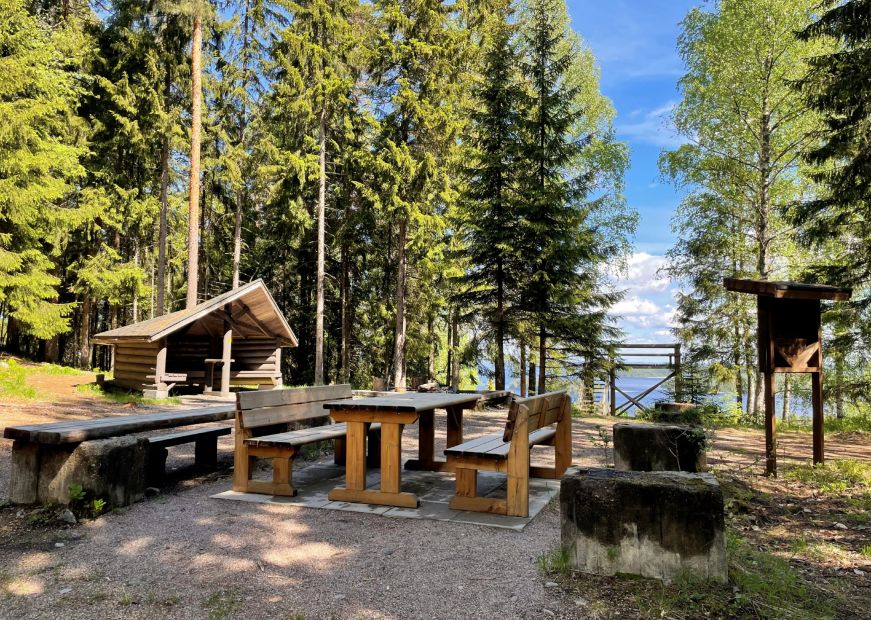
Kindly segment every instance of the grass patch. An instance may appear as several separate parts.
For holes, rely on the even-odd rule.
[[[182,400],[177,397],[171,397],[164,399],[146,399],[141,394],[104,388],[97,384],[93,383],[79,385],[75,388],[78,392],[99,397],[119,404],[152,405],[179,404]]]
[[[206,613],[209,620],[223,620],[231,617],[242,608],[242,598],[236,593],[222,590],[211,593],[203,602],[203,609]]]
[[[863,546],[860,551],[860,555],[867,558],[871,558],[871,544],[868,544]]]
[[[757,550],[742,538],[731,532],[727,534],[727,549],[730,559],[730,580],[736,588],[733,603],[738,604],[748,603],[755,609],[763,611],[761,615],[785,618],[802,618],[806,617],[831,618],[836,616],[837,600],[830,594],[825,595],[803,580],[784,559]]]
[[[821,492],[831,495],[837,495],[846,493],[865,492],[871,491],[871,463],[854,460],[839,460],[817,465],[806,464],[789,469],[785,474],[786,479],[799,481],[817,487]]]
[[[44,363],[31,370],[35,372],[52,376],[74,376],[86,374],[85,372],[75,368],[48,363]]]
[[[556,574],[565,576],[571,574],[571,564],[568,549],[562,546],[557,546],[539,555],[536,559],[536,565],[540,572],[546,575]]]
[[[13,359],[0,361],[0,397],[15,399],[28,400],[36,397],[36,390],[27,384],[26,379],[29,370]]]

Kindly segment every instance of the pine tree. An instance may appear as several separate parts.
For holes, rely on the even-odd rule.
[[[505,345],[511,331],[512,315],[516,303],[524,257],[518,254],[514,243],[518,228],[518,164],[520,152],[520,109],[524,93],[517,71],[518,57],[510,3],[505,2],[484,19],[479,81],[471,92],[477,105],[470,111],[471,122],[467,132],[470,137],[468,150],[471,162],[464,170],[467,178],[461,200],[461,227],[463,247],[469,266],[460,281],[460,291],[456,298],[458,305],[484,313],[492,330],[495,348],[495,390],[505,390]]]

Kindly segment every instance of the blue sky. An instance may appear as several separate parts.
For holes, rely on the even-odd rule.
[[[700,4],[702,0],[567,0],[573,27],[593,50],[600,66],[602,91],[613,101],[617,111],[615,124],[619,138],[630,145],[631,166],[626,178],[626,193],[628,204],[640,213],[640,221],[635,242],[635,253],[630,261],[628,276],[621,278],[620,286],[627,290],[625,299],[614,309],[629,340],[639,342],[670,342],[674,338],[669,332],[673,307],[674,285],[655,275],[665,252],[674,242],[669,220],[681,197],[673,187],[661,181],[656,163],[663,148],[674,148],[679,142],[666,123],[671,108],[680,99],[677,84],[685,69],[676,49],[679,23],[691,8]]]

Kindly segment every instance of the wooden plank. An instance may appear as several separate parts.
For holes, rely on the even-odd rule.
[[[322,401],[335,399],[352,398],[351,386],[347,384],[337,385],[295,388],[279,390],[250,392],[240,392],[237,396],[237,403],[240,409],[245,410],[283,405],[288,405]]]
[[[393,494],[374,490],[355,490],[339,487],[329,491],[328,498],[332,501],[337,501],[401,507],[413,509],[419,507],[419,501],[416,495],[412,493],[405,492]]]
[[[212,436],[217,437],[231,434],[231,427],[210,427],[148,437],[149,445],[166,447],[180,445],[193,442],[199,439]]]
[[[93,420],[7,427],[4,431],[4,438],[52,444],[74,443],[160,429],[227,420],[232,419],[236,410],[231,406],[218,406],[208,408],[180,411],[162,412],[149,414],[111,417]]]
[[[507,489],[506,512],[508,516],[528,517],[530,452],[528,419],[522,415],[518,419],[508,456],[507,465]]]
[[[298,430],[259,437],[255,437],[247,440],[246,444],[251,447],[272,446],[276,447],[287,446],[300,446],[345,437],[347,431],[344,424],[340,425],[337,424]]]
[[[330,414],[321,404],[316,402],[250,410],[240,412],[242,423],[245,428],[255,428],[265,426],[323,418],[328,419]]]
[[[443,409],[453,406],[464,406],[471,409],[480,399],[480,395],[474,394],[450,394],[406,392],[392,396],[378,397],[370,397],[325,404],[326,407],[335,410],[343,410],[362,409],[378,411],[411,412],[415,413],[432,409]]]
[[[379,411],[355,410],[337,410],[333,409],[330,414],[333,420],[337,422],[349,422],[354,421],[368,423],[372,422],[387,423],[412,424],[418,420],[418,414],[407,412],[395,412],[388,410]]]

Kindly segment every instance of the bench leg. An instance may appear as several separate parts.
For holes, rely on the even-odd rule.
[[[381,431],[377,428],[373,430],[371,428],[367,430],[367,457],[366,455],[367,466],[373,468],[373,469],[381,467]]]
[[[528,455],[526,459],[517,459],[513,460],[509,458],[507,474],[507,492],[506,515],[513,516],[528,517],[529,475]]]
[[[218,437],[209,437],[196,440],[195,445],[195,465],[199,468],[205,470],[215,470],[217,467],[217,447]]]
[[[276,457],[272,459],[273,467],[273,471],[272,494],[278,496],[285,496],[292,497],[296,495],[296,491],[292,485],[292,470],[293,456],[288,457]]]
[[[10,499],[12,503],[21,504],[28,504],[38,502],[38,485],[40,462],[40,444],[21,440],[15,440],[12,449],[12,462],[10,486]]]
[[[158,487],[163,483],[165,475],[165,467],[168,454],[168,450],[163,447],[155,447],[150,448],[147,456],[146,477],[146,486],[154,487]]]
[[[472,469],[460,468],[456,470],[456,495],[462,497],[477,497],[477,469]]]
[[[337,465],[346,465],[346,457],[347,445],[346,438],[337,438],[333,440],[334,450],[334,463]]]

